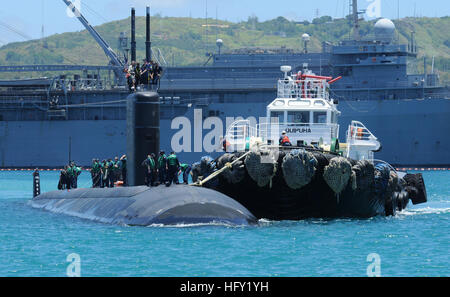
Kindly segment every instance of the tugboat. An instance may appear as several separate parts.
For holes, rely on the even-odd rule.
[[[221,192],[240,202],[258,218],[281,220],[295,220],[313,217],[327,218],[344,217],[371,217],[379,215],[394,215],[405,208],[410,200],[415,204],[427,202],[426,192],[422,175],[398,172],[386,162],[374,159],[374,153],[381,150],[381,143],[362,122],[352,121],[346,133],[346,143],[339,143],[338,101],[330,97],[330,85],[340,79],[316,75],[309,70],[306,63],[301,72],[290,74],[291,66],[281,66],[284,77],[278,81],[277,98],[267,106],[267,117],[261,118],[259,124],[246,120],[237,120],[228,127],[223,143],[225,154],[215,160],[205,157],[193,166],[193,179],[196,185],[205,186]]]

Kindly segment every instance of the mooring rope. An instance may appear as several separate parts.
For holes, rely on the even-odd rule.
[[[229,162],[225,164],[225,166],[219,170],[213,173],[203,180],[195,182],[196,183],[190,185],[194,186],[202,186],[209,181],[222,173],[226,170],[229,169],[231,169],[233,165],[239,161],[247,156],[250,152],[247,152],[237,159],[230,163]]]

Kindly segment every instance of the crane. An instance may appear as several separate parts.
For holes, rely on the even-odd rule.
[[[81,13],[78,9],[72,2],[71,0],[62,0],[69,8],[81,23],[92,36],[95,40],[100,46],[103,50],[107,57],[109,58],[111,66],[115,66],[114,71],[115,74],[120,83],[124,83],[124,76],[122,72],[125,66],[123,62],[122,62],[117,55],[109,45],[100,35],[89,23],[85,17]]]

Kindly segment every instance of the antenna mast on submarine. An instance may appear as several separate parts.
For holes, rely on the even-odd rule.
[[[135,19],[136,21],[135,14],[135,7],[131,8],[131,61],[136,61],[136,26]]]
[[[146,49],[146,61],[150,62],[152,58],[151,47],[151,33],[150,14],[150,8],[148,5],[146,8],[146,43],[145,41]]]

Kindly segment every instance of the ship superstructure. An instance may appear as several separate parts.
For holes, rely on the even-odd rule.
[[[315,75],[305,67],[302,72],[288,74],[291,70],[291,66],[281,66],[284,77],[277,81],[277,98],[267,106],[267,116],[258,124],[253,124],[248,120],[237,120],[228,127],[225,139],[226,151],[242,152],[246,151],[257,150],[263,147],[267,150],[278,151],[281,146],[288,148],[311,148],[338,154],[356,160],[367,160],[373,162],[374,152],[381,151],[381,144],[378,140],[361,122],[352,121],[346,133],[346,143],[339,144],[339,132],[340,128],[338,119],[341,113],[338,109],[337,102],[330,95],[330,85],[340,80],[341,77],[334,78]]]

